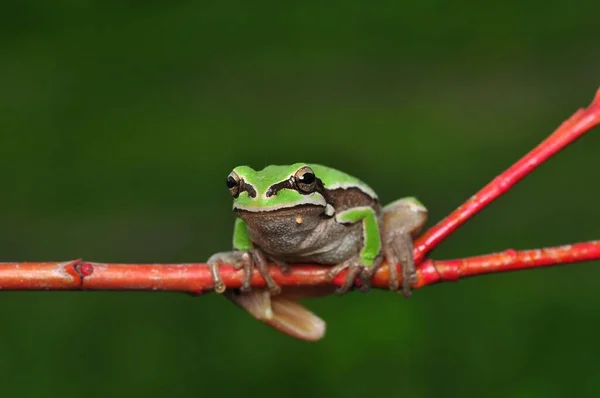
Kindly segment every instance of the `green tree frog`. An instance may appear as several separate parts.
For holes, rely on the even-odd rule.
[[[225,181],[233,199],[233,210],[236,216],[233,237],[233,251],[217,253],[208,260],[217,293],[226,290],[218,271],[219,264],[227,263],[244,270],[241,292],[250,292],[252,271],[255,267],[262,276],[271,295],[279,294],[280,288],[269,274],[267,264],[274,263],[286,273],[289,264],[311,263],[331,266],[328,276],[332,279],[345,269],[349,270],[337,293],[344,293],[353,288],[357,279],[361,281],[361,291],[369,290],[372,276],[384,259],[390,264],[401,264],[403,279],[402,293],[408,297],[416,276],[413,254],[412,238],[419,233],[427,218],[427,209],[413,197],[399,199],[382,208],[375,192],[364,182],[338,170],[318,164],[295,163],[291,165],[272,165],[258,171],[246,166],[235,167]],[[389,289],[399,291],[396,266],[391,268]]]

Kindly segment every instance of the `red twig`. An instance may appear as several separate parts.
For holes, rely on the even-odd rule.
[[[79,260],[64,262],[26,263],[0,263],[0,290],[135,290],[183,292],[195,294],[212,290],[212,278],[207,264],[109,264],[86,262]],[[420,265],[418,272],[418,280],[414,287],[418,288],[441,282],[455,281],[461,278],[490,273],[511,271],[595,260],[600,259],[600,240],[570,245],[522,251],[507,250],[502,252],[469,258],[437,261],[427,260]],[[326,278],[328,267],[296,265],[289,274],[284,274],[274,266],[271,272],[276,282],[283,286],[322,286],[330,284]],[[243,276],[242,271],[235,270],[231,267],[222,267],[222,276],[226,285],[231,288],[240,288]],[[387,267],[381,267],[373,278],[373,287],[387,289],[388,285],[389,271]],[[256,271],[252,283],[254,287],[264,287],[264,281]],[[335,282],[339,285],[343,278],[339,277]]]

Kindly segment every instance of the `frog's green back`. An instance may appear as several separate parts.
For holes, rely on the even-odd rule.
[[[333,168],[317,164],[306,164],[312,168],[316,175],[323,183],[327,189],[338,189],[357,188],[376,199],[377,197],[376,193],[365,183],[359,179],[348,174]]]

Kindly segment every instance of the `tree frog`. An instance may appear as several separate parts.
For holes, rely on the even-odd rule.
[[[327,276],[332,279],[344,270],[348,270],[343,284],[337,289],[337,293],[344,293],[353,288],[357,279],[361,281],[361,290],[366,291],[370,288],[371,278],[384,259],[390,264],[401,264],[403,279],[402,293],[410,297],[410,286],[416,279],[412,241],[427,220],[427,209],[414,197],[403,198],[382,207],[375,192],[361,180],[335,169],[317,164],[296,163],[289,165],[270,165],[258,171],[246,166],[237,166],[227,177],[226,184],[233,198],[233,210],[236,216],[233,235],[233,251],[216,253],[208,260],[216,292],[223,292],[225,288],[218,271],[219,264],[226,263],[245,270],[241,292],[250,292],[252,272],[255,266],[262,276],[271,295],[279,294],[280,288],[269,274],[267,264],[274,263],[285,272],[289,269],[288,264],[312,263],[332,266]],[[390,268],[389,289],[399,291],[396,266]]]

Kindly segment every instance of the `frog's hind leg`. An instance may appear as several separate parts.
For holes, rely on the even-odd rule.
[[[405,297],[411,296],[411,286],[416,280],[416,271],[413,256],[413,239],[420,231],[427,219],[427,210],[419,201],[412,197],[408,197],[393,202],[384,207],[383,212],[382,242],[384,257],[388,264],[390,271],[390,279],[389,286],[391,290],[398,290],[398,286],[397,269],[396,264],[400,264],[402,268],[402,292]]]

